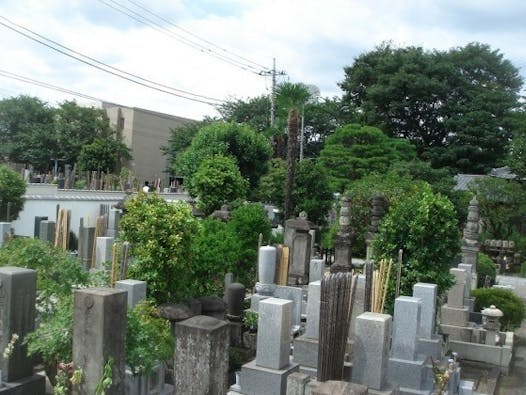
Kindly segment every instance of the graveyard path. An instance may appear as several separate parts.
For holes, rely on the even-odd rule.
[[[521,327],[515,333],[515,348],[511,363],[510,374],[507,376],[501,376],[498,381],[496,392],[497,395],[526,395],[526,320],[524,320]]]

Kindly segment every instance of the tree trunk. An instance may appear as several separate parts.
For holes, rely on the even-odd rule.
[[[287,220],[293,215],[294,211],[292,196],[295,174],[297,144],[299,112],[295,107],[289,111],[288,120],[288,148],[287,159],[288,165],[285,195],[284,214],[284,219]]]

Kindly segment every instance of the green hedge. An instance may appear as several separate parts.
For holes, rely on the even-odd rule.
[[[506,331],[512,331],[519,327],[526,315],[526,308],[523,300],[510,290],[499,288],[480,288],[472,291],[472,296],[476,298],[475,309],[478,311],[490,306],[494,305],[503,312],[503,316],[500,321],[501,323],[501,330]]]

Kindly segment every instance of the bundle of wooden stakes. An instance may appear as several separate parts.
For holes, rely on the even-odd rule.
[[[69,238],[70,227],[71,215],[71,210],[59,209],[57,213],[56,226],[55,231],[54,246],[59,248],[64,251],[68,250]]]
[[[380,262],[379,267],[375,270],[373,274],[371,302],[371,312],[379,313],[383,313],[385,301],[387,293],[388,287],[392,264],[393,263],[392,259],[388,261],[383,258]]]

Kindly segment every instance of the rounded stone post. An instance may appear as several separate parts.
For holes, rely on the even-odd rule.
[[[277,256],[276,248],[272,246],[263,246],[259,248],[258,261],[258,275],[259,281],[256,285],[256,289],[257,293],[264,295],[272,295],[272,294],[276,287],[274,283],[275,270],[276,264],[276,254]]]

